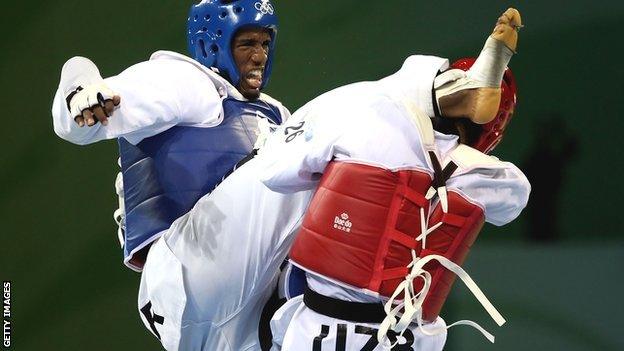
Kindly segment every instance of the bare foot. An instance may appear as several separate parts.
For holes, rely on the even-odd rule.
[[[523,27],[520,13],[515,8],[508,8],[498,19],[495,27],[491,35],[491,37],[502,42],[513,51],[516,52],[518,37],[518,30]]]

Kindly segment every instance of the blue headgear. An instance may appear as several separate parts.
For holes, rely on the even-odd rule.
[[[204,0],[192,6],[189,14],[187,31],[189,52],[192,57],[205,66],[217,68],[222,76],[229,80],[234,86],[238,86],[240,79],[240,74],[232,55],[231,44],[236,33],[243,27],[259,27],[269,29],[272,39],[269,48],[268,58],[264,70],[262,88],[267,84],[271,73],[273,53],[278,26],[278,22],[273,6],[269,0]]]

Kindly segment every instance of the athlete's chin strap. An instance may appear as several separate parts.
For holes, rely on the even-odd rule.
[[[406,268],[411,268],[410,272],[398,286],[384,306],[386,317],[382,322],[377,334],[378,343],[394,348],[398,341],[391,345],[386,333],[391,329],[396,332],[403,333],[415,319],[422,333],[426,335],[437,335],[456,325],[469,325],[480,331],[490,342],[494,343],[495,337],[475,322],[468,320],[461,320],[442,328],[427,328],[423,327],[422,306],[431,286],[432,278],[431,274],[422,268],[429,262],[435,260],[460,278],[499,326],[504,324],[505,320],[487,298],[470,276],[459,266],[447,258],[439,255],[429,255],[419,258],[412,248],[412,261]],[[435,172],[432,185],[424,197],[431,203],[437,193],[443,213],[448,213],[448,200],[446,182],[458,166],[451,161],[443,170],[434,152],[430,151],[429,155]],[[421,234],[415,239],[420,242],[425,250],[427,236],[444,223],[441,221],[430,227],[423,206],[420,210],[421,224]],[[414,279],[423,279],[423,286],[417,293],[414,289]],[[403,293],[403,300],[397,299]]]

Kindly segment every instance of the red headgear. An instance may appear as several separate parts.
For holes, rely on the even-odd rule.
[[[478,126],[481,130],[480,135],[470,146],[486,154],[493,150],[502,139],[506,128],[512,117],[517,101],[516,96],[517,88],[513,74],[510,68],[506,68],[501,85],[501,99],[498,111],[496,117],[488,123]],[[450,68],[460,69],[466,71],[474,64],[477,58],[463,58],[454,62]]]

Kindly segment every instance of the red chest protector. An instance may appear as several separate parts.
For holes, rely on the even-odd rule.
[[[484,222],[484,210],[452,191],[448,192],[448,210],[445,214],[439,203],[432,209],[426,195],[430,188],[440,186],[438,176],[435,180],[426,172],[415,170],[402,170],[394,172],[378,167],[354,163],[331,162],[326,169],[290,252],[290,259],[304,269],[349,286],[390,297],[409,272],[408,266],[412,260],[412,249],[419,258],[434,254],[446,257],[458,265],[463,263]],[[431,286],[423,305],[423,320],[432,321],[437,317],[456,276],[436,261],[431,261],[423,267],[432,275]],[[437,229],[425,236],[424,249],[422,239],[417,240],[422,233],[440,222]],[[417,279],[413,281],[415,290],[420,290],[423,282]],[[437,173],[452,173],[455,168],[445,170]],[[441,181],[443,185],[450,174],[446,174]]]

